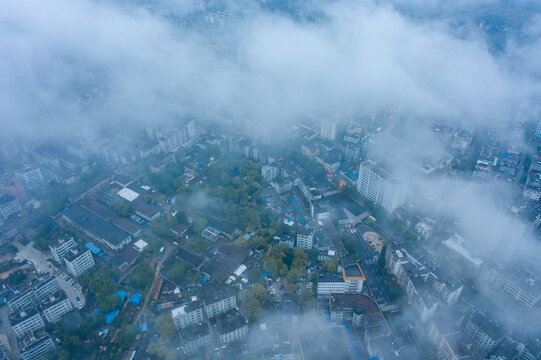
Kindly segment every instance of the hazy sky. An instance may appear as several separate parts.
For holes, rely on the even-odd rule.
[[[540,47],[538,42],[539,22],[534,22],[527,28],[532,34],[529,43],[511,44],[508,52],[496,55],[490,53],[484,37],[474,30],[457,37],[444,15],[437,20],[413,20],[394,10],[389,4],[379,5],[369,2],[336,2],[320,7],[324,18],[316,24],[249,7],[247,13],[226,20],[226,26],[194,29],[172,24],[160,15],[152,14],[141,7],[114,5],[109,2],[55,0],[44,3],[14,0],[5,2],[0,11],[0,45],[3,50],[0,66],[0,119],[13,131],[57,131],[70,125],[96,127],[112,121],[150,123],[184,113],[229,118],[266,129],[264,125],[289,123],[307,114],[333,114],[350,113],[366,109],[392,109],[398,113],[449,118],[469,122],[510,121],[519,107],[530,111],[532,99],[539,95],[539,85],[530,75],[539,73],[538,56]],[[87,106],[80,93],[93,90],[95,98],[100,98],[95,105]],[[183,11],[193,10],[191,1],[184,1]]]
[[[465,125],[488,124],[511,124],[516,118],[531,119],[539,115],[541,56],[541,16],[528,18],[520,31],[508,32],[504,51],[491,52],[487,37],[472,14],[482,13],[482,7],[501,4],[496,0],[450,2],[444,1],[339,1],[314,3],[322,18],[316,22],[294,20],[286,15],[262,10],[253,4],[241,8],[236,2],[237,13],[225,19],[225,26],[192,27],[172,23],[159,12],[150,12],[142,7],[103,1],[79,1],[53,0],[45,2],[6,0],[0,8],[0,119],[4,134],[41,136],[49,134],[69,134],[82,129],[98,130],[107,125],[155,124],[179,116],[190,114],[205,118],[228,119],[267,135],[307,115],[336,115],[347,120],[358,112],[384,110],[395,113],[404,124],[408,141],[415,145],[415,154],[434,147],[434,140],[423,126],[435,119],[456,121]],[[483,230],[499,222],[497,216],[484,216],[495,209],[486,199],[477,201],[464,212],[462,201],[479,195],[474,188],[455,181],[426,184],[453,195],[447,204],[472,227],[477,240],[492,242],[492,235],[482,236]],[[170,6],[178,14],[188,14],[200,8],[195,1],[172,2],[156,2]],[[456,13],[462,13],[460,30],[454,26]],[[387,147],[392,149],[395,142],[391,136]]]

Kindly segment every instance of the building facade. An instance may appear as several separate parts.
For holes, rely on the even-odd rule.
[[[84,249],[81,248],[77,249],[72,249],[65,255],[64,259],[67,269],[73,276],[78,277],[91,268],[95,265],[93,257],[89,249]]]
[[[406,192],[407,187],[391,178],[391,175],[371,161],[366,161],[360,164],[358,181],[357,185],[357,189],[360,194],[371,201],[380,206],[390,213],[394,211],[398,207],[402,206],[405,200]]]

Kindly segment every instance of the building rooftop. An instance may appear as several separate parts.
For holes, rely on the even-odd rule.
[[[70,207],[64,211],[63,215],[77,225],[101,239],[105,239],[109,243],[116,247],[118,245],[129,236],[127,233],[119,229],[110,223],[95,215],[77,204]]]
[[[190,313],[198,310],[203,308],[203,302],[200,300],[194,300],[189,302],[171,310],[171,313],[173,317],[175,317]]]
[[[351,264],[343,268],[342,273],[344,280],[366,280],[364,274],[361,269],[359,264]]]
[[[248,322],[245,316],[240,314],[234,315],[227,315],[226,318],[216,323],[216,330],[220,335],[229,333],[246,325]]]
[[[189,342],[196,340],[203,337],[211,334],[210,326],[206,323],[196,324],[183,329],[181,332],[181,339],[182,343]]]

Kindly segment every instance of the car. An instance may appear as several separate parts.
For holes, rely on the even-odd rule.
[[[79,303],[80,302],[80,298],[78,297],[76,297],[76,299]]]

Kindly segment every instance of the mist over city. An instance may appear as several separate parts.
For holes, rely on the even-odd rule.
[[[6,1],[0,9],[0,359],[153,359],[333,359],[541,360],[541,4],[536,1],[272,0],[98,0]]]

